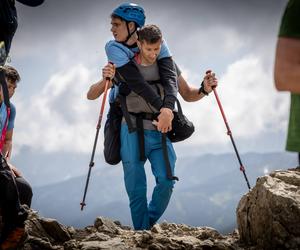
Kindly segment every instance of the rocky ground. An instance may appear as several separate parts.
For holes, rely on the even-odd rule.
[[[26,224],[26,239],[19,249],[34,250],[45,250],[49,249],[69,250],[128,249],[190,249],[237,250],[246,249],[250,250],[263,249],[286,249],[295,250],[300,249],[300,168],[289,170],[277,171],[265,176],[258,178],[256,185],[252,190],[241,199],[237,209],[237,217],[238,229],[228,235],[222,235],[212,228],[206,227],[190,227],[186,225],[165,222],[156,225],[149,231],[134,231],[130,227],[124,226],[107,218],[100,217],[96,218],[94,225],[81,229],[65,226],[53,219],[41,218],[36,211],[30,211]]]
[[[218,249],[222,250],[237,249],[243,249],[239,243],[239,236],[237,231],[229,235],[224,236],[220,234],[212,228],[206,227],[190,227],[186,225],[181,225],[165,222],[156,225],[149,231],[135,231],[128,227],[122,225],[118,222],[114,222],[106,218],[98,217],[95,221],[94,225],[83,229],[75,229],[71,227],[67,227],[60,224],[55,220],[51,219],[40,218],[36,212],[31,212],[29,218],[26,223],[27,238],[22,249],[32,250],[30,249],[63,249],[67,250],[80,249],[84,250],[109,249],[177,249]]]

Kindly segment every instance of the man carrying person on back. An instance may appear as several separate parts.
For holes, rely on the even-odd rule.
[[[144,132],[145,156],[151,163],[151,168],[156,180],[156,185],[153,192],[152,199],[148,207],[146,195],[146,179],[144,167],[145,161],[140,161],[140,153],[141,149],[138,140],[139,140],[137,132],[130,133],[128,127],[128,121],[122,125],[121,132],[121,156],[123,164],[125,185],[129,198],[132,218],[135,229],[148,229],[152,227],[161,216],[165,210],[171,197],[174,181],[167,178],[166,167],[166,163],[163,158],[162,139],[162,135],[157,126],[158,122],[153,120],[154,114],[159,111],[143,98],[143,97],[132,91],[126,98],[127,109],[130,114],[130,119],[135,124],[139,116],[148,117],[143,120]],[[162,41],[162,36],[158,27],[154,25],[144,26],[138,33],[139,37],[138,45],[140,53],[137,53],[132,61],[136,66],[146,81],[153,83],[149,86],[155,91],[159,93],[161,99],[164,99],[164,85],[160,83],[160,78],[157,60]],[[168,138],[167,145],[168,155],[172,173],[174,174],[176,156],[172,144]],[[114,74],[114,70],[108,65],[103,71],[104,80],[107,77],[113,78]],[[101,86],[95,86],[90,89],[88,96],[97,96],[101,94]],[[206,79],[206,83],[207,91],[210,92],[212,87],[217,84],[212,77],[211,80]],[[166,122],[171,123],[172,119]]]

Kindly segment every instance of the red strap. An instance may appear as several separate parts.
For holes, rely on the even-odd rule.
[[[0,141],[0,150],[1,152],[4,145],[5,141],[5,140],[7,129],[9,119],[11,110],[9,109],[11,108],[7,107],[7,115],[4,127],[2,130]]]
[[[141,64],[141,59],[139,55],[139,53],[135,53],[134,57],[136,62],[138,63],[136,64]]]

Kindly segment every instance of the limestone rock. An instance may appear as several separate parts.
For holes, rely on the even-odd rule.
[[[238,229],[240,234],[241,240],[247,244],[257,245],[259,247],[263,249],[300,249],[300,169],[293,169],[295,170],[281,171],[276,171],[268,175],[258,178],[256,185],[253,189],[240,200],[237,210]]]
[[[102,217],[97,217],[94,223],[94,226],[97,230],[101,232],[105,232],[111,234],[117,234],[118,232],[118,225],[116,224],[111,220],[107,218]]]
[[[93,226],[89,226],[83,229],[76,229],[62,225],[53,219],[40,218],[36,212],[30,210],[28,219],[25,226],[27,236],[21,249],[30,250],[40,249],[51,250],[94,250],[103,249],[122,250],[137,249],[135,250],[146,249],[160,250],[169,249],[204,249],[227,250],[239,250],[238,240],[239,240],[238,234],[223,236],[214,229],[206,227],[199,227],[195,228],[182,224],[177,224],[165,222],[154,226],[151,230],[135,231],[111,220],[107,218],[98,217]]]

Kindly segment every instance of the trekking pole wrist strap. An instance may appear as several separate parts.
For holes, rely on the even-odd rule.
[[[202,81],[201,86],[198,91],[199,96],[201,93],[202,93],[207,96],[210,94],[205,90],[204,85],[204,81]]]

